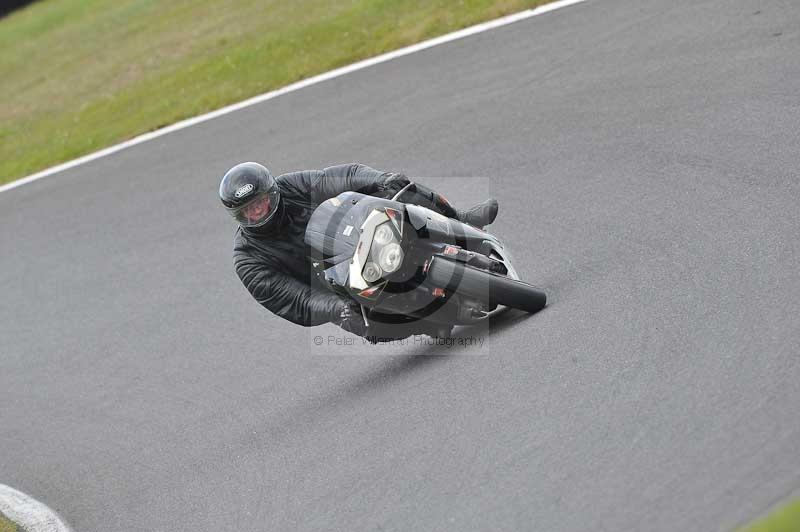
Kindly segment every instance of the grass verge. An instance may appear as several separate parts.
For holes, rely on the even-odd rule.
[[[780,507],[764,518],[740,530],[740,532],[796,532],[800,531],[800,498],[794,501]]]
[[[169,3],[155,0],[41,0],[0,20],[0,184],[135,136],[353,62],[490,19],[543,4],[548,0],[241,0],[177,0]]]
[[[25,532],[23,529],[10,520],[4,515],[0,512],[0,532]]]

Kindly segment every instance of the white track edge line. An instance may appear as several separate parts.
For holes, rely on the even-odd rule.
[[[340,76],[397,58],[483,32],[579,3],[588,0],[559,0],[538,7],[475,25],[412,45],[370,58],[311,77],[286,86],[201,115],[186,119],[75,159],[68,161],[0,186],[0,193],[112,154],[159,137],[239,110]]]
[[[13,522],[20,526],[27,532],[71,532],[70,527],[52,510],[42,503],[17,490],[0,483],[0,511]]]

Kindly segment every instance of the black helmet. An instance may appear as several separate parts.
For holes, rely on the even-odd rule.
[[[280,209],[280,195],[276,181],[267,168],[257,163],[251,162],[245,162],[235,166],[226,172],[221,181],[219,191],[220,198],[224,206],[245,231],[258,233],[262,232],[272,225],[270,222],[279,219],[278,213]]]

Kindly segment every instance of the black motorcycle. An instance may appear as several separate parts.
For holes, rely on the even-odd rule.
[[[307,225],[305,239],[317,279],[332,290],[361,304],[365,321],[399,326],[420,320],[443,325],[448,332],[454,325],[471,325],[484,321],[498,308],[507,307],[534,313],[546,306],[546,295],[535,287],[519,279],[508,251],[496,237],[486,232],[418,205],[402,203],[402,197],[412,182],[390,200],[348,191],[319,205]]]

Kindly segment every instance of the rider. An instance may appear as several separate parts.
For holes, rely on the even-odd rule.
[[[378,171],[362,164],[347,164],[316,170],[294,172],[273,177],[267,168],[255,162],[244,162],[233,167],[222,176],[219,193],[223,205],[239,224],[234,243],[234,261],[236,272],[243,284],[258,302],[276,315],[303,326],[311,326],[332,322],[359,336],[370,336],[376,333],[364,323],[358,303],[310,283],[313,275],[305,250],[304,235],[310,216],[319,204],[346,191],[390,198],[410,182],[406,175]],[[467,210],[454,209],[440,194],[416,183],[406,191],[414,196],[404,197],[403,202],[417,204],[435,210],[444,215],[480,228],[493,222],[498,212],[497,200],[489,199]],[[440,331],[422,322],[414,332],[435,335]]]

